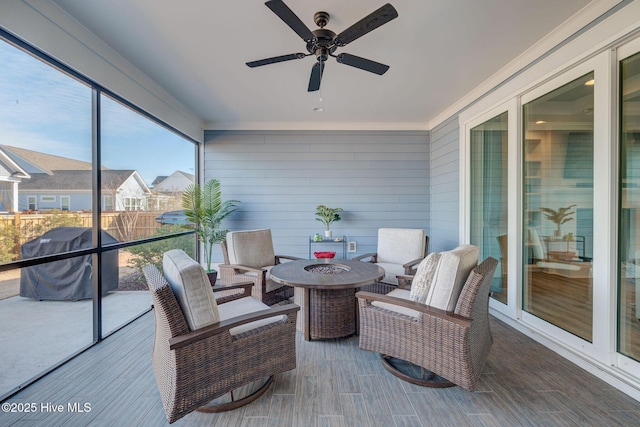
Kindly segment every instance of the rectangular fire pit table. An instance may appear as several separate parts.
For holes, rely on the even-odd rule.
[[[357,302],[355,298],[355,293],[358,288],[371,284],[383,278],[385,273],[382,268],[374,264],[360,261],[327,259],[315,259],[291,261],[276,265],[270,271],[271,279],[278,283],[294,287],[294,300],[301,308],[298,317],[297,328],[304,333],[305,340],[318,339],[338,338],[352,335],[357,332],[358,324]]]

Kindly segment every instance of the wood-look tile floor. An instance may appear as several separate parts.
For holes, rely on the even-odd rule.
[[[262,397],[248,406],[222,414],[192,413],[172,425],[179,426],[339,426],[351,427],[368,426],[625,426],[640,425],[640,403],[617,390],[496,319],[491,320],[494,344],[477,391],[470,393],[458,387],[443,389],[422,388],[401,381],[387,372],[381,365],[377,354],[359,350],[357,338],[306,343],[298,333],[298,366],[295,370],[276,376],[274,383]],[[33,413],[0,413],[0,426],[167,426],[151,366],[150,353],[153,337],[153,315],[149,313],[127,327],[22,391],[7,401],[24,404],[35,403],[39,409]],[[80,413],[67,410],[69,404],[90,404],[90,410]],[[42,411],[40,405],[64,405],[62,412]]]

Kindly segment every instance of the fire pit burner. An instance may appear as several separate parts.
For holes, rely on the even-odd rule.
[[[329,264],[330,265],[324,264],[315,264],[304,267],[305,270],[316,274],[339,274],[344,273],[350,271],[349,267],[341,265]]]

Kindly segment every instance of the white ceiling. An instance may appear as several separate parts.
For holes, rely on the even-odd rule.
[[[425,129],[430,121],[529,48],[587,4],[591,0],[390,0],[400,16],[339,50],[389,65],[389,72],[380,76],[329,60],[325,68],[320,92],[307,93],[309,77],[315,58],[311,57],[250,69],[244,62],[291,53],[306,52],[304,42],[260,0],[229,1],[215,0],[176,1],[172,0],[53,0],[75,19],[158,84],[212,128],[314,128],[324,125],[381,129]],[[384,4],[384,0],[284,0],[293,12],[312,30],[317,28],[313,21],[314,12],[324,10],[332,16],[327,28],[339,33]],[[318,106],[325,108],[320,114],[311,110]]]

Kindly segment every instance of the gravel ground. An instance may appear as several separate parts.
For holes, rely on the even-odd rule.
[[[143,274],[137,272],[124,277],[120,277],[119,282],[118,291],[127,291],[148,290],[147,284]]]

